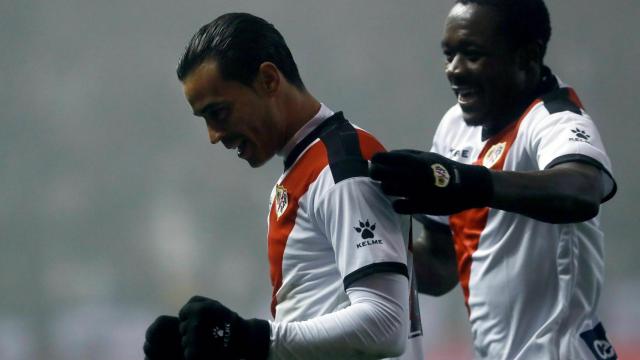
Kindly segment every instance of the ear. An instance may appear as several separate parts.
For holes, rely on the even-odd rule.
[[[263,62],[259,67],[255,85],[257,90],[269,96],[273,96],[280,89],[281,83],[282,75],[276,65],[270,62]]]
[[[542,50],[543,46],[541,42],[535,41],[521,47],[518,51],[518,66],[523,70],[527,70],[536,65],[540,65],[542,61]]]

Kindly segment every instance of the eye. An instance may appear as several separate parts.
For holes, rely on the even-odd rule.
[[[208,111],[204,114],[204,115],[207,120],[215,123],[220,124],[224,123],[227,119],[229,114],[229,110],[228,107],[219,107]]]
[[[216,116],[219,121],[226,121],[226,118],[227,120],[229,114],[229,110],[227,107],[223,107],[218,110],[217,109]]]
[[[454,58],[454,55],[451,51],[445,50],[443,53],[445,57],[445,61],[448,63],[452,62]]]
[[[480,60],[484,55],[482,52],[475,50],[467,50],[469,51],[465,51],[465,57],[471,62],[476,62]]]

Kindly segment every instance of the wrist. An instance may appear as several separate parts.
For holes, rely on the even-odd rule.
[[[494,185],[491,170],[481,165],[465,165],[465,168],[461,175],[462,178],[460,182],[468,186],[469,191],[466,195],[471,203],[472,207],[476,208],[489,206],[494,196]]]
[[[270,344],[271,326],[268,321],[260,319],[249,319],[245,320],[241,320],[239,326],[241,329],[235,339],[236,343],[233,347],[241,353],[241,358],[248,360],[266,360],[269,354]]]

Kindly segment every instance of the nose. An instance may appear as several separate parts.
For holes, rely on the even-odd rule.
[[[217,131],[209,126],[207,126],[209,138],[211,143],[213,144],[217,144],[222,138],[223,136],[222,132],[218,131]]]
[[[460,55],[455,55],[452,60],[447,63],[445,67],[445,73],[448,78],[452,79],[461,75],[467,70],[463,60]]]

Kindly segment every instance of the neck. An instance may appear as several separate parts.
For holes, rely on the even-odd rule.
[[[502,121],[485,125],[482,130],[482,138],[485,139],[492,137],[498,133],[510,124],[518,120],[533,101],[545,92],[542,85],[543,85],[542,76],[540,69],[536,68],[527,77],[522,90],[518,92],[519,96],[515,100],[511,109],[501,117]]]
[[[317,114],[320,109],[320,103],[309,93],[305,90],[300,90],[296,88],[293,88],[284,95],[281,101],[283,110],[282,113],[284,121],[284,141],[282,145],[283,146],[308,122]]]

